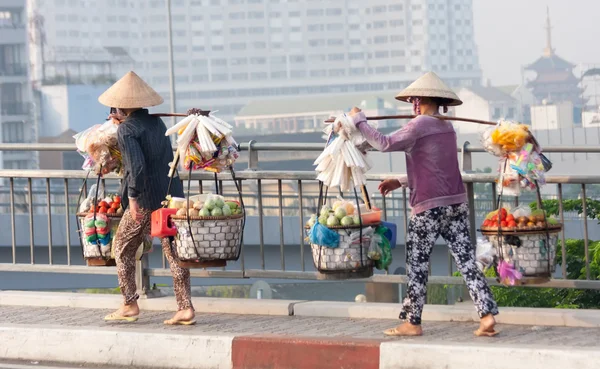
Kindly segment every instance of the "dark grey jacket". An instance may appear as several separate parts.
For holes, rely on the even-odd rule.
[[[169,179],[168,175],[169,169],[169,163],[173,161],[173,152],[170,140],[165,135],[166,127],[162,119],[149,115],[147,108],[132,112],[118,128],[118,143],[123,159],[123,179],[121,183],[121,192],[123,208],[127,207],[129,197],[137,199],[140,208],[154,211],[161,207],[161,202],[166,198]],[[179,177],[174,177],[169,194],[174,197],[184,197],[183,186]]]

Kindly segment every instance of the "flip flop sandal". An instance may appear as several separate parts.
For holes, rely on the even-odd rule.
[[[132,316],[128,317],[122,316],[116,313],[112,313],[104,317],[104,320],[108,322],[117,321],[128,322],[132,323],[137,321],[139,317],[137,316]]]
[[[166,325],[170,325],[174,326],[178,325],[187,326],[195,325],[196,324],[196,320],[180,320],[168,319],[170,320],[165,320],[164,323]]]

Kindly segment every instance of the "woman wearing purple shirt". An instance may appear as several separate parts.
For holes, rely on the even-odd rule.
[[[447,112],[447,107],[462,104],[456,94],[450,89],[433,73],[427,73],[399,94],[396,99],[412,103],[417,116],[401,129],[388,135],[384,135],[368,125],[365,115],[357,107],[351,111],[355,124],[373,148],[383,152],[402,151],[406,153],[408,183],[412,212],[407,236],[408,289],[399,318],[405,321],[403,325],[384,331],[388,336],[422,336],[421,317],[426,297],[430,255],[440,234],[448,244],[459,270],[463,276],[480,318],[480,328],[474,333],[479,336],[496,336],[494,315],[498,315],[498,308],[484,275],[476,266],[474,248],[470,241],[467,196],[461,177],[456,151],[457,137],[451,123],[437,118],[440,106]],[[379,189],[384,196],[402,186],[398,179],[387,179],[380,184]]]

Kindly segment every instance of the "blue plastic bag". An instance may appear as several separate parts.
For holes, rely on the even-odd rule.
[[[309,239],[311,244],[315,244],[331,248],[337,248],[339,245],[339,234],[335,231],[331,230],[317,222],[312,227],[309,232]]]
[[[381,225],[381,226],[386,228],[388,229],[387,231],[384,235],[388,240],[392,249],[395,249],[396,247],[397,227],[395,223],[387,222],[382,220]]]

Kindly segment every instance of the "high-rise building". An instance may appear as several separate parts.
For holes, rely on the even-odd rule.
[[[31,90],[28,77],[28,67],[29,63],[27,49],[27,18],[25,10],[25,0],[2,0],[0,6],[0,142],[7,143],[19,143],[34,142],[36,138],[36,133],[31,102]],[[36,159],[32,160],[32,153],[20,152],[0,152],[0,168],[11,169],[27,169],[36,167]]]
[[[428,70],[434,70],[453,87],[480,84],[481,74],[473,32],[472,0],[171,0],[172,26],[177,111],[182,112],[191,107],[219,110],[221,116],[231,119],[247,102],[256,99],[313,94],[372,92],[399,90]],[[169,111],[169,67],[166,0],[28,0],[35,5],[31,9],[45,20],[38,28],[44,40],[31,44],[37,78],[66,79],[99,73],[112,74],[117,77],[132,67],[165,97],[166,104],[157,110]]]

